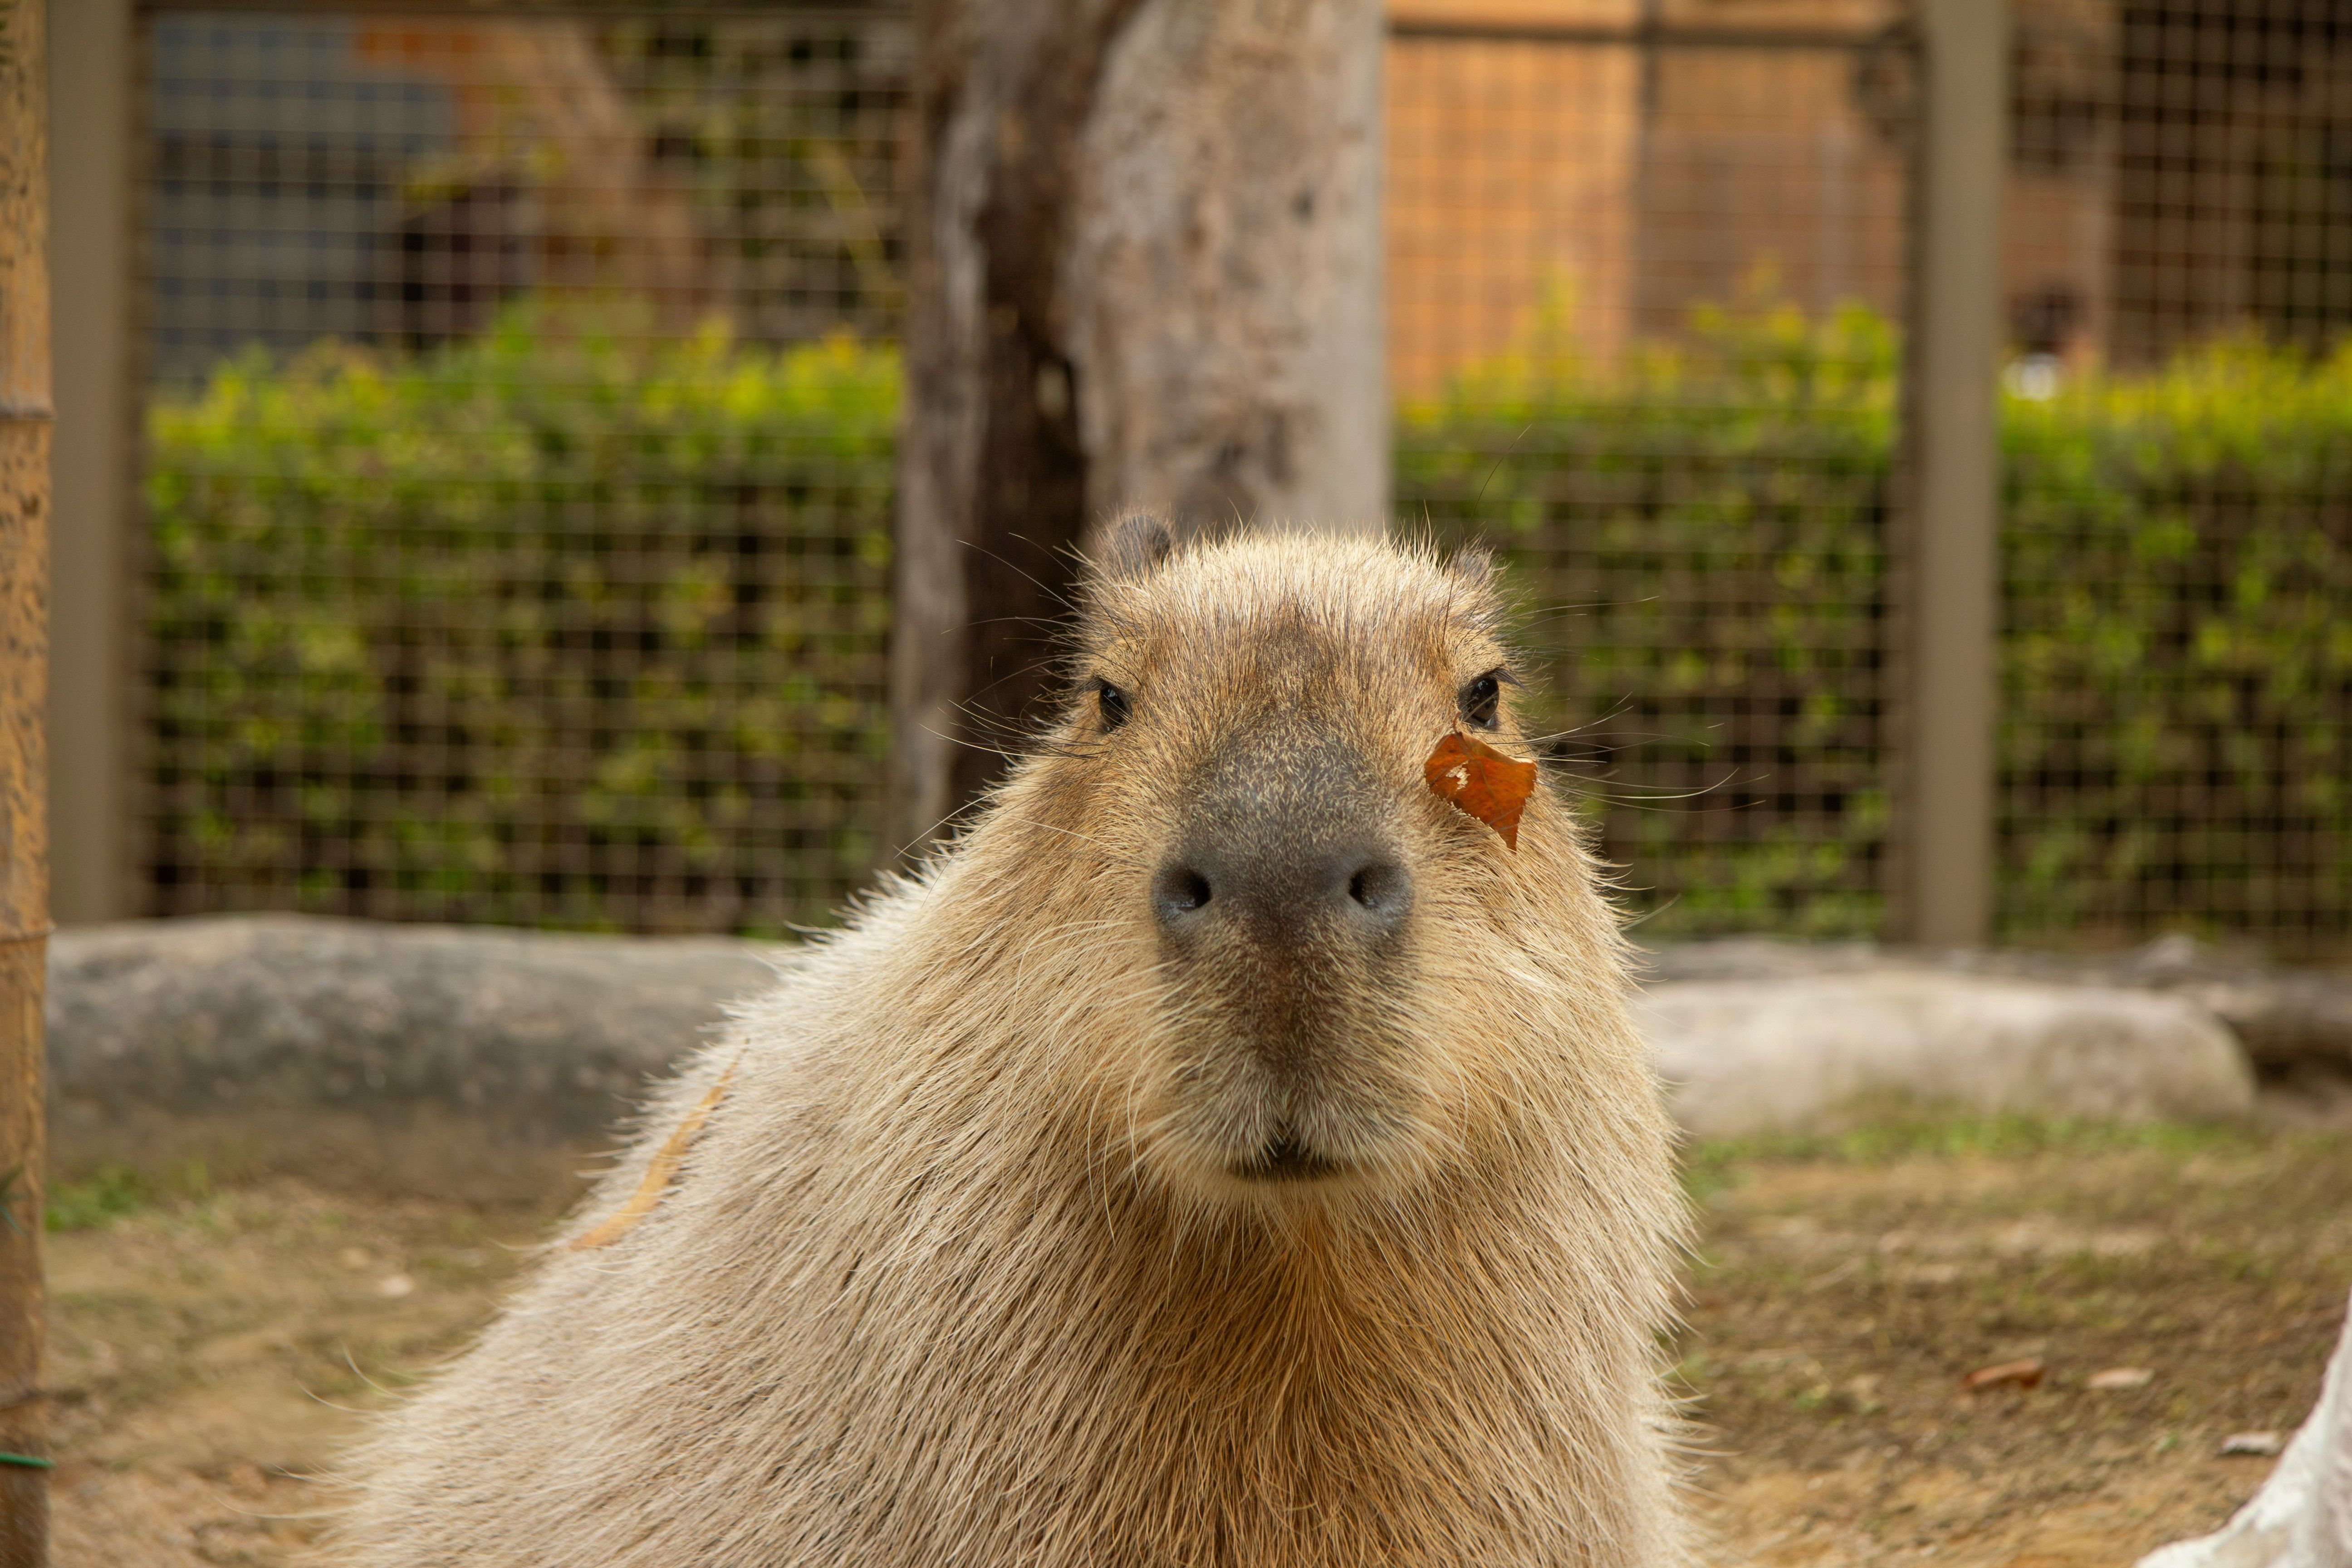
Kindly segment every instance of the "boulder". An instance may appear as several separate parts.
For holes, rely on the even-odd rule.
[[[1734,937],[1665,943],[1642,950],[1643,970],[1654,981],[1756,979],[1921,969],[2084,986],[2149,991],[2183,997],[2210,1012],[2231,1028],[2252,1060],[2264,1068],[2352,1069],[2352,971],[2282,968],[2175,933],[2119,952],[2063,953],[2018,949],[1963,950],[1903,949],[1865,942],[1808,942],[1766,937]]]
[[[2290,1067],[2308,1062],[2352,1068],[2352,974],[2319,970],[2286,970],[2229,958],[2220,951],[2183,936],[2166,936],[2133,951],[2110,970],[2122,981],[2191,999],[2228,1023],[2253,1061],[2265,1066]]]
[[[133,1111],[208,1115],[331,1110],[402,1121],[421,1109],[479,1119],[509,1137],[551,1141],[593,1136],[609,1128],[642,1088],[720,1018],[726,1002],[768,984],[773,967],[758,946],[728,940],[614,938],[279,916],[237,916],[138,922],[61,931],[51,941],[47,1007],[51,1099],[78,1121],[122,1119]]]
[[[67,930],[52,939],[48,1005],[51,1089],[60,1128],[130,1127],[138,1115],[290,1121],[325,1112],[390,1126],[428,1112],[487,1126],[500,1141],[593,1142],[738,997],[765,988],[780,952],[734,941],[585,936],[276,916],[224,916]],[[1867,945],[1749,941],[1683,944],[1654,957],[1652,984],[1636,1006],[1685,1125],[1706,1136],[1828,1128],[1890,1100],[2084,1117],[2208,1117],[2245,1111],[2253,1090],[2243,1056],[2213,1013],[2181,993],[1976,973]]]
[[[1900,1102],[1978,1111],[2116,1120],[2206,1119],[2246,1115],[2254,1106],[2254,1077],[2231,1034],[2210,1012],[2179,997],[2115,988],[2062,984],[1912,968],[1858,966],[1846,971],[1753,979],[1703,979],[1653,984],[1636,1002],[1635,1018],[1651,1044],[1677,1121],[1694,1134],[1716,1137],[1826,1131]]]

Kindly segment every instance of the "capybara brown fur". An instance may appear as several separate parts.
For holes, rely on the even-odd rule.
[[[1669,1409],[1654,1367],[1684,1219],[1660,1099],[1624,1009],[1620,936],[1576,816],[1547,786],[1528,800],[1515,847],[1424,781],[1423,760],[1457,731],[1525,758],[1497,597],[1484,562],[1337,535],[1256,535],[1173,547],[1152,521],[1127,519],[1089,590],[1066,709],[953,845],[797,952],[781,978],[656,1099],[641,1138],[479,1343],[395,1410],[354,1459],[341,1551],[365,1568],[772,1568],[1668,1565],[1683,1562]]]

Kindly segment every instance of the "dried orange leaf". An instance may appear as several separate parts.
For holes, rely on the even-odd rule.
[[[654,1210],[665,1194],[695,1139],[726,1093],[737,1070],[731,1063],[720,1079],[691,1110],[656,1152],[636,1190],[620,1209],[592,1229],[572,1239],[567,1246],[575,1251],[601,1247],[617,1241]]]
[[[1534,788],[1538,772],[1535,763],[1517,760],[1471,736],[1452,731],[1443,738],[1424,764],[1425,781],[1433,792],[1494,829],[1515,853],[1517,827],[1526,804]]]
[[[2036,1387],[2043,1381],[2046,1370],[2042,1362],[2035,1358],[2026,1358],[1978,1369],[1960,1380],[1963,1389],[1972,1393],[1998,1386],[2013,1386],[2029,1389]]]

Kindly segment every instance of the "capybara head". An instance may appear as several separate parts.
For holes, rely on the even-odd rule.
[[[1516,677],[1488,562],[1346,537],[1271,534],[1177,548],[1156,521],[1130,516],[1118,526],[1090,591],[1066,713],[1002,798],[992,828],[1023,843],[1020,853],[984,857],[1034,914],[1049,908],[1061,917],[1031,928],[1085,951],[1097,1058],[1076,1064],[1108,1138],[1124,1142],[1140,1171],[1206,1200],[1294,1205],[1369,1192],[1393,1196],[1507,1153],[1531,1107],[1560,1081],[1561,994],[1614,983],[1602,952],[1615,940],[1569,812],[1538,786],[1511,847],[1494,827],[1432,790],[1423,767],[1440,741],[1460,732],[1521,758],[1531,752],[1513,708]]]

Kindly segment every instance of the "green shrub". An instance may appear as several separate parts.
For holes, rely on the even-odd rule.
[[[1889,803],[1887,557],[1898,367],[1892,333],[1861,310],[1820,321],[1766,310],[1701,317],[1682,350],[1654,352],[1603,377],[1564,353],[1520,353],[1465,376],[1441,398],[1402,411],[1397,452],[1400,506],[1443,533],[1486,534],[1519,563],[1573,761],[1603,806],[1605,841],[1659,931],[1764,930],[1869,935],[1880,929]],[[1999,928],[2011,940],[2120,940],[2169,928],[2251,937],[2289,955],[2341,953],[2352,929],[2352,351],[2316,362],[2293,350],[2231,342],[2198,350],[2152,375],[2085,379],[2050,401],[2004,400]]]
[[[1685,347],[1651,349],[1606,376],[1542,343],[1464,375],[1439,398],[1402,409],[1397,430],[1398,509],[1442,535],[1484,536],[1512,560],[1529,638],[1544,654],[1559,756],[1601,809],[1605,853],[1629,868],[1629,889],[1656,933],[1765,928],[1822,935],[1874,933],[1882,922],[1881,864],[1887,818],[1880,677],[1888,481],[1897,399],[1894,336],[1875,316],[1855,308],[1817,323],[1790,310],[1702,313]]]
[[[708,335],[668,344],[518,310],[487,338],[404,361],[328,346],[286,366],[247,358],[151,414],[148,490],[156,543],[151,623],[156,899],[165,910],[268,906],[581,926],[767,931],[824,918],[876,858],[897,358],[845,341],[776,353]],[[1552,330],[1400,413],[1395,457],[1400,512],[1439,535],[1484,535],[1512,558],[1558,724],[1550,746],[1592,800],[1651,931],[1874,934],[1882,928],[1893,751],[1888,567],[1899,373],[1893,331],[1860,308],[1821,319],[1764,307],[1702,313],[1675,346],[1647,348],[1605,374],[1579,362]],[[2048,402],[2006,402],[2000,922],[2010,938],[2126,937],[2171,927],[2251,934],[2291,953],[2341,951],[2352,925],[2352,351],[2331,359],[2228,342],[2146,376],[2084,381]]]
[[[2291,954],[2339,953],[2352,932],[2352,345],[2326,360],[2240,341],[2210,345],[2148,376],[2091,382],[2050,402],[2006,405],[2000,926],[2013,939],[2126,935],[2163,928],[2251,935]]]
[[[717,331],[671,342],[518,310],[486,337],[408,361],[325,344],[284,367],[252,355],[151,411],[146,490],[155,552],[151,626],[156,898],[166,910],[254,906],[579,926],[772,931],[824,915],[874,860],[879,784],[893,439],[899,382],[895,353],[841,341],[779,353],[737,345]]]

